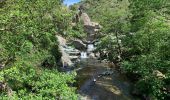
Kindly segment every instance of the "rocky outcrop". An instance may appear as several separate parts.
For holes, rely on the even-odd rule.
[[[73,64],[68,54],[64,51],[64,47],[66,47],[66,41],[63,37],[59,36],[57,36],[58,39],[60,52],[62,53],[61,62],[63,65],[64,66],[71,66]]]
[[[62,53],[61,62],[63,67],[68,66],[66,67],[71,66],[72,66],[74,61],[76,61],[78,59],[80,55],[80,51],[70,46],[65,45],[67,44],[66,38],[65,40],[63,37],[59,36],[57,36],[58,39],[60,52]],[[75,42],[75,46],[79,46],[81,49],[82,47],[83,49],[85,44],[81,44],[80,42],[80,44],[78,43],[76,44]],[[83,47],[81,46],[83,45]]]
[[[80,6],[78,11],[74,17],[73,16],[72,26],[75,26],[78,22],[82,21],[84,26],[84,30],[87,34],[86,42],[87,41],[91,41],[89,42],[96,40],[98,38],[99,34],[99,30],[102,28],[100,24],[96,22],[92,22],[90,18],[87,13],[85,13],[83,12],[83,8]]]
[[[91,21],[89,15],[88,17],[87,13],[82,13],[81,18],[83,20],[84,26],[84,30],[87,34],[87,41],[91,41],[95,40],[98,36],[99,34],[98,33],[101,28],[102,27],[98,24],[100,23],[93,22]]]

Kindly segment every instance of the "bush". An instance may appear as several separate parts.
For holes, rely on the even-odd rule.
[[[12,93],[10,97],[4,90],[2,93],[2,90],[0,95],[1,95],[0,99],[14,99],[12,100],[19,99],[27,100],[30,99],[43,99],[47,100],[51,99],[55,100],[57,97],[62,98],[63,96],[63,100],[68,100],[72,99],[75,100],[77,97],[75,93],[75,89],[74,88],[70,88],[67,84],[68,82],[70,83],[74,82],[74,75],[76,74],[68,74],[60,73],[56,70],[52,70],[39,68],[34,67],[27,62],[23,61],[18,62],[20,63],[15,63],[13,66],[8,69],[4,69],[4,70],[0,72],[0,76],[1,82],[5,83],[12,89]],[[10,90],[5,90],[8,91]]]

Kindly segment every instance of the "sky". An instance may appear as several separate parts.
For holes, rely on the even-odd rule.
[[[68,6],[78,2],[80,2],[80,0],[64,0],[64,4],[66,4]]]

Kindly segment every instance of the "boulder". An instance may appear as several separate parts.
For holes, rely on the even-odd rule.
[[[86,50],[87,46],[86,48],[86,44],[85,44],[80,40],[76,39],[78,40],[72,40],[71,44],[77,49],[80,50]]]
[[[88,15],[86,14],[88,13],[82,13],[81,17],[83,21],[84,25],[88,25],[92,22],[91,21]]]
[[[100,27],[99,23],[91,22],[87,25],[88,24],[84,24],[84,29],[86,33],[91,34],[97,34],[95,33],[99,32],[100,28],[101,30],[101,25]]]
[[[94,58],[92,59],[96,58],[94,53],[90,53],[89,56],[89,58]]]
[[[96,58],[100,58],[100,53],[98,52],[96,52],[95,55]]]
[[[163,73],[158,70],[154,70],[153,73],[155,75],[159,78],[162,79],[166,77]]]
[[[97,34],[87,34],[87,41],[93,41],[97,38]]]

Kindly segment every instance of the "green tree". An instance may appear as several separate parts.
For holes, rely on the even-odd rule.
[[[74,74],[66,75],[68,74],[61,73],[56,70],[56,64],[61,59],[61,54],[58,48],[58,43],[56,37],[56,35],[65,31],[70,27],[70,22],[72,13],[68,9],[62,5],[62,0],[2,0],[0,3],[0,41],[1,39],[0,46],[0,68],[1,66],[0,73],[0,95],[1,95],[0,99],[11,99],[13,100],[18,99],[22,99],[26,100],[31,99],[36,99],[40,100],[45,99],[49,100],[50,99],[62,98],[65,100],[73,99],[73,100],[77,98],[77,95],[75,93],[75,89],[68,86],[68,83],[73,83]],[[48,69],[43,67],[42,66],[44,61],[48,61]]]

